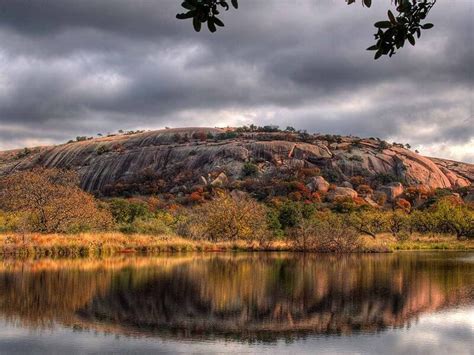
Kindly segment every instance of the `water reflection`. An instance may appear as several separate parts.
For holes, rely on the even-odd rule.
[[[7,323],[36,328],[51,327],[58,323],[76,330],[84,329],[104,331],[116,334],[157,336],[175,339],[212,339],[221,338],[245,340],[275,341],[279,339],[296,339],[312,334],[337,334],[370,333],[382,331],[388,328],[408,326],[421,315],[474,303],[474,263],[470,261],[471,254],[445,253],[401,253],[386,255],[348,255],[344,256],[288,254],[234,254],[192,255],[149,258],[118,258],[103,260],[74,260],[6,261],[0,264],[0,315]]]

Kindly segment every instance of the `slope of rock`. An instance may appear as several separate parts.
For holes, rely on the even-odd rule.
[[[433,188],[452,188],[470,185],[474,180],[474,165],[422,156],[400,146],[391,146],[374,139],[360,139],[352,137],[325,136],[280,132],[265,133],[261,132],[231,133],[215,128],[182,128],[146,132],[128,135],[119,135],[47,147],[0,152],[0,175],[6,175],[15,171],[40,167],[70,168],[79,172],[82,187],[88,191],[102,192],[109,186],[122,182],[144,179],[159,179],[164,181],[163,189],[168,189],[177,184],[186,186],[198,183],[201,176],[223,172],[231,178],[239,178],[245,162],[251,161],[258,165],[262,176],[267,176],[285,169],[316,167],[331,172],[337,180],[344,181],[355,175],[374,176],[378,174],[388,174],[399,178],[409,184],[424,184]]]

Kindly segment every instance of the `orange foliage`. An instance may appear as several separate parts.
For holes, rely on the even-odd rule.
[[[100,209],[94,197],[80,189],[78,185],[78,175],[74,172],[65,170],[40,168],[29,171],[18,172],[5,177],[0,180],[0,207],[8,211],[21,214],[22,223],[17,227],[25,230],[50,233],[63,232],[86,228],[106,228],[112,224],[111,214],[106,210]]]
[[[354,187],[358,187],[360,185],[367,185],[367,183],[366,179],[362,176],[358,175],[359,176],[354,176],[350,178],[350,182]]]
[[[400,198],[396,200],[395,204],[396,208],[402,209],[403,210],[407,212],[408,212],[411,210],[411,206],[410,202],[405,199],[401,198]]]
[[[371,195],[373,192],[372,188],[368,185],[364,184],[357,186],[357,192],[361,195]]]

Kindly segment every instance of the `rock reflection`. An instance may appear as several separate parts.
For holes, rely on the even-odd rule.
[[[421,314],[473,303],[474,264],[462,261],[456,253],[402,253],[387,255],[347,255],[343,256],[288,254],[224,254],[199,256],[148,258],[125,258],[106,261],[96,261],[89,265],[76,261],[66,265],[59,261],[40,268],[36,263],[11,265],[5,264],[0,274],[0,312],[6,319],[17,320],[36,326],[54,322],[133,335],[157,335],[179,337],[212,337],[221,336],[246,339],[268,339],[289,338],[311,334],[349,334],[356,331],[371,332],[408,325]]]

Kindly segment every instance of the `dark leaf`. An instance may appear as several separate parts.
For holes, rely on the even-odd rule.
[[[374,24],[375,27],[380,28],[390,28],[392,25],[390,21],[379,21]]]
[[[193,10],[186,13],[177,14],[176,17],[179,19],[187,19],[192,18],[197,14],[195,10]]]
[[[194,10],[195,8],[195,6],[190,3],[186,1],[182,3],[181,6],[186,9],[190,10]]]
[[[200,20],[197,16],[193,18],[193,26],[196,32],[200,32],[201,28],[201,22]]]
[[[219,18],[215,17],[213,18],[214,20],[215,25],[219,26],[220,27],[224,27],[224,24]]]
[[[216,32],[216,27],[214,23],[214,19],[211,17],[210,19],[209,17],[208,23],[207,21],[209,31],[213,33]]]
[[[389,18],[391,23],[395,25],[397,24],[397,21],[395,17],[391,11],[389,9],[388,11],[388,16]]]
[[[421,25],[422,30],[423,29],[430,29],[434,27],[435,26],[431,23],[427,23],[423,25]]]

